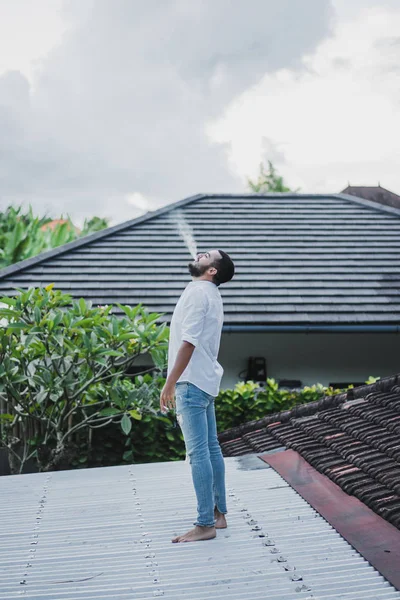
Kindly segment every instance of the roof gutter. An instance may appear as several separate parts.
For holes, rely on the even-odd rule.
[[[379,333],[400,333],[400,325],[224,325],[222,329],[223,333],[256,333],[260,332],[291,333]]]

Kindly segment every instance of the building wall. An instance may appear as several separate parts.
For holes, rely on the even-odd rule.
[[[249,356],[262,356],[266,358],[267,368],[267,376],[277,379],[300,379],[303,385],[311,385],[318,382],[327,386],[330,382],[347,381],[366,381],[370,375],[382,377],[400,373],[400,334],[313,334],[291,333],[222,333],[219,361],[224,368],[224,375],[221,384],[222,389],[232,387],[239,379],[238,373],[247,369],[247,360]]]

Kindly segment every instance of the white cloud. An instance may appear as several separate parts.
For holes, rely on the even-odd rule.
[[[146,211],[150,210],[150,207],[149,200],[142,195],[142,194],[138,192],[135,192],[131,194],[128,194],[126,198],[128,203],[134,206],[142,211]]]
[[[41,62],[54,46],[61,42],[63,35],[68,28],[68,24],[62,12],[62,0],[0,0],[0,74],[10,71],[19,71],[33,83],[36,71],[40,66]]]
[[[398,167],[400,156],[399,134],[400,130],[400,10],[386,6],[363,10],[343,21],[338,11],[333,36],[320,43],[314,52],[302,58],[304,70],[281,69],[267,75],[257,84],[233,102],[223,118],[213,121],[207,129],[212,140],[230,144],[229,158],[232,170],[243,177],[256,175],[259,161],[270,157],[290,185],[312,192],[334,192],[343,189],[349,180],[354,185],[376,185],[380,179],[381,185],[400,191],[400,173]]]
[[[234,192],[243,189],[241,180],[228,170],[225,147],[210,142],[205,133],[206,120],[219,116],[231,100],[255,83],[266,73],[282,68],[301,68],[301,58],[329,33],[331,13],[329,0],[249,0],[242,2],[227,0],[147,0],[143,2],[128,0],[68,0],[63,9],[67,26],[60,42],[45,51],[29,43],[24,50],[26,58],[45,52],[32,84],[17,60],[7,65],[15,71],[0,77],[0,141],[0,203],[31,203],[36,211],[47,211],[53,215],[67,213],[77,220],[94,214],[110,217],[116,222],[131,218],[135,208],[127,199],[134,192],[148,199],[152,208],[201,192]],[[50,22],[44,16],[32,22],[39,31],[47,31]],[[18,32],[19,20],[10,30]]]

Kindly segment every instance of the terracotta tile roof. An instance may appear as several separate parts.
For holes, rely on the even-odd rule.
[[[344,394],[324,398],[317,402],[299,406],[290,411],[268,416],[264,419],[246,424],[220,434],[221,447],[225,456],[236,456],[251,453],[260,453],[281,447],[291,448],[303,456],[313,467],[336,483],[347,493],[355,496],[382,517],[400,529],[400,375],[383,379],[369,386],[361,386]]]

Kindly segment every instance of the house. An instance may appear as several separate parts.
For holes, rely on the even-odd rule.
[[[400,196],[380,186],[380,184],[377,186],[356,186],[348,185],[342,192],[343,194],[347,194],[373,201],[395,208],[400,208]]]
[[[134,305],[141,302],[152,311],[165,313],[161,320],[169,322],[176,302],[190,279],[187,267],[191,257],[180,235],[174,219],[179,210],[192,227],[200,251],[210,248],[221,248],[231,255],[237,267],[233,281],[221,286],[225,317],[219,359],[225,371],[221,387],[230,388],[241,378],[246,379],[250,356],[257,371],[250,376],[265,381],[266,376],[292,386],[309,385],[317,382],[339,386],[364,383],[370,375],[384,377],[397,372],[400,347],[400,209],[345,194],[318,195],[285,193],[281,194],[214,195],[206,194],[194,196],[85,237],[3,269],[0,273],[0,296],[14,294],[14,287],[45,286],[51,283],[76,298],[82,297],[100,305],[120,303]]]
[[[267,462],[281,476],[387,579],[400,590],[400,571],[397,564],[400,548],[400,374],[372,384],[358,387],[347,392],[295,407],[291,410],[268,416],[260,420],[247,423],[219,434],[219,440],[225,456],[232,457],[254,453]]]

